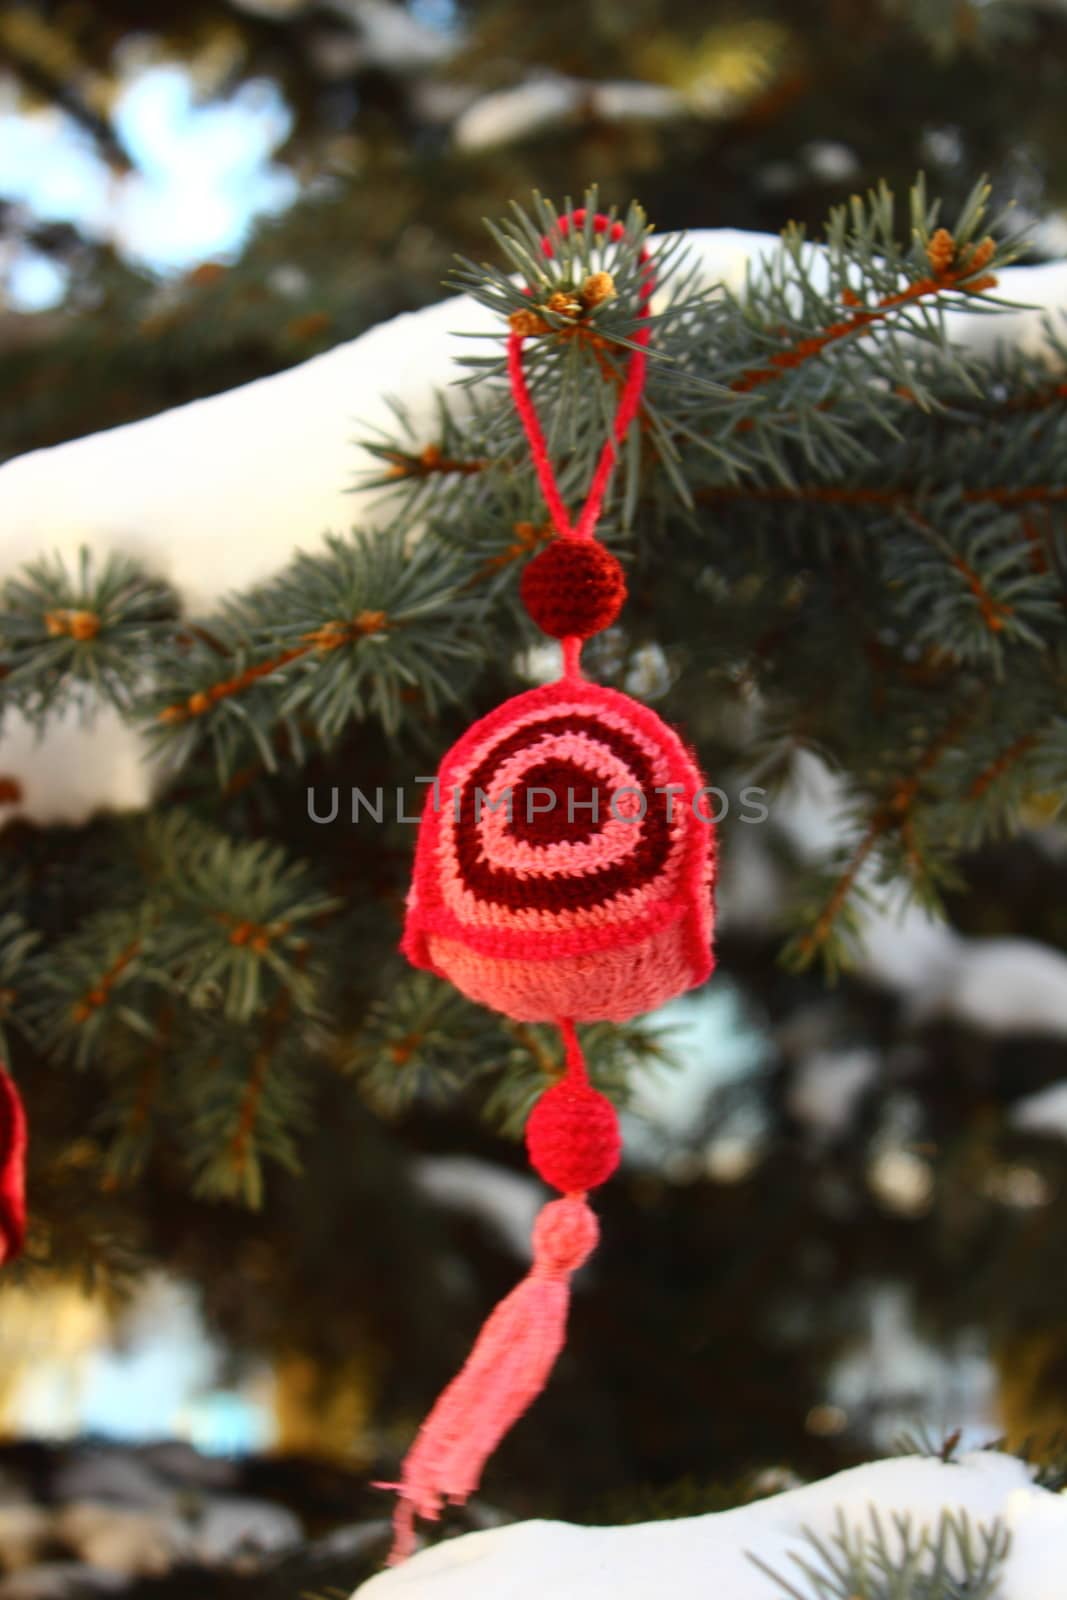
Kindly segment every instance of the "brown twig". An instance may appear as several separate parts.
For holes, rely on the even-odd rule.
[[[430,443],[415,455],[397,450],[384,451],[383,456],[390,464],[388,476],[393,479],[425,478],[438,475],[475,475],[485,470],[490,464],[486,459],[463,459],[446,457],[439,445]]]
[[[1032,732],[1017,738],[992,762],[974,779],[968,792],[970,799],[980,799],[995,781],[1028,752],[1037,742],[1037,734]]]
[[[132,941],[115,959],[107,970],[72,1008],[73,1021],[82,1024],[106,1003],[120,977],[142,948],[142,940],[138,937]]]
[[[988,239],[958,255],[956,244],[947,230],[939,229],[932,238],[927,249],[932,272],[893,294],[881,297],[871,309],[859,309],[819,333],[798,341],[789,348],[773,353],[765,364],[749,369],[733,381],[730,387],[737,393],[747,393],[781,377],[821,354],[832,345],[855,334],[863,334],[887,319],[891,312],[929,297],[953,290],[977,295],[996,285],[995,275],[980,273],[994,253],[994,242]],[[848,290],[846,304],[857,304],[857,296]]]
[[[259,1046],[253,1056],[240,1107],[237,1126],[230,1141],[229,1152],[233,1170],[239,1177],[244,1174],[260,1105],[273,1059],[275,1046],[289,1016],[292,1002],[291,990],[282,988],[266,1014]]]
[[[912,830],[912,813],[924,779],[956,740],[963,728],[975,713],[983,695],[978,695],[972,704],[958,712],[931,743],[907,776],[899,780],[883,804],[877,808],[865,832],[844,870],[835,883],[830,895],[811,930],[797,940],[797,949],[804,957],[810,957],[825,944],[864,864],[880,840],[893,831],[905,832],[910,838],[909,850],[916,865],[921,861]]]
[[[241,693],[259,681],[289,664],[314,652],[327,653],[367,636],[385,631],[390,624],[385,612],[366,610],[347,622],[331,621],[304,635],[301,643],[246,668],[240,673],[195,692],[183,702],[177,702],[162,709],[157,715],[159,721],[171,724],[182,723],[205,714],[221,701]]]

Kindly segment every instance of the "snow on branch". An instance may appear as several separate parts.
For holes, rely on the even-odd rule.
[[[740,1600],[851,1600],[852,1594],[928,1593],[939,1600],[996,1594],[998,1600],[1060,1600],[1067,1549],[1067,1505],[1063,1497],[1033,1483],[1030,1469],[1011,1456],[976,1451],[951,1461],[913,1456],[877,1462],[723,1513],[611,1528],[529,1521],[444,1542],[360,1587],[356,1600],[489,1600],[506,1594],[510,1600],[642,1600],[660,1592],[676,1600],[706,1600],[713,1594]]]
[[[416,449],[414,483],[442,465],[426,452],[440,447],[441,391],[449,389],[452,417],[467,416],[473,390],[457,386],[462,358],[494,348],[484,337],[501,332],[501,318],[470,294],[392,320],[298,367],[147,419],[14,459],[0,467],[0,582],[36,560],[58,556],[73,572],[85,547],[102,569],[107,559],[129,558],[168,591],[185,614],[197,619],[235,594],[276,578],[295,554],[320,555],[330,533],[355,525],[381,530],[382,454],[354,441],[395,434],[398,407]],[[869,922],[865,966],[872,977],[913,994],[916,962],[926,950],[918,991],[925,1014],[944,1012],[1000,1032],[1034,1015],[1033,983],[1019,987],[1019,966],[1040,978],[1037,1011],[1053,1033],[1067,1032],[1067,960],[1015,941],[964,941],[917,913],[898,928],[884,915]],[[20,814],[42,824],[83,821],[101,807],[140,810],[153,796],[154,771],[141,733],[104,706],[88,725],[68,706],[51,718],[40,736],[11,708],[0,727],[0,823]],[[997,269],[997,298],[1022,308],[996,312],[952,296],[943,314],[952,342],[982,358],[999,345],[1056,362],[1063,350],[1051,322],[1067,305],[1067,263]],[[684,238],[696,284],[743,293],[750,274],[784,257],[778,236],[721,229],[693,231]],[[839,326],[863,338],[850,287],[841,290],[842,261],[816,244],[803,244],[799,252],[814,290],[845,303]],[[745,403],[765,405],[769,392],[804,376],[772,353],[764,363],[785,381],[744,386]],[[56,651],[73,649],[80,613],[66,612],[56,620]],[[772,282],[788,300],[790,278],[776,267]],[[755,433],[735,430],[730,442],[743,451]],[[675,253],[679,239],[666,235],[655,247]],[[901,298],[889,282],[878,306]],[[817,405],[811,415],[831,427],[834,420]],[[869,344],[882,337],[882,326],[870,330]],[[921,330],[905,322],[904,340]]]
[[[414,427],[436,428],[436,394],[457,380],[457,361],[476,347],[464,335],[499,332],[499,321],[466,294],[391,320],[295,368],[142,420],[17,458],[0,467],[0,581],[32,557],[58,552],[72,567],[83,544],[101,555],[115,549],[131,556],[177,590],[187,610],[197,614],[229,593],[274,575],[298,548],[314,548],[326,532],[371,517],[376,492],[353,485],[375,463],[353,440],[395,424],[392,402],[403,406]],[[947,312],[954,338],[976,350],[990,350],[996,340],[1036,350],[1044,344],[1043,316],[1067,305],[1067,263],[1001,270],[999,296],[1034,308],[995,315],[960,309]],[[746,272],[779,250],[778,236],[725,229],[691,231],[685,241],[704,281],[742,290]]]

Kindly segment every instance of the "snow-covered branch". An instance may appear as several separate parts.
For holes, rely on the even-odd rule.
[[[650,1594],[665,1593],[673,1600],[706,1600],[712,1593],[734,1600],[771,1600],[790,1592],[767,1575],[767,1568],[794,1583],[803,1582],[795,1561],[806,1557],[810,1570],[827,1574],[810,1541],[812,1534],[833,1549],[842,1518],[853,1548],[862,1547],[875,1513],[899,1547],[899,1518],[907,1519],[916,1540],[927,1530],[933,1539],[943,1514],[968,1517],[973,1547],[980,1548],[975,1528],[998,1525],[1011,1536],[996,1592],[1004,1600],[1059,1600],[1067,1551],[1067,1505],[1062,1496],[1032,1484],[1030,1470],[1011,1457],[981,1451],[952,1462],[913,1457],[878,1462],[723,1513],[610,1528],[578,1527],[560,1523],[526,1522],[441,1543],[394,1570],[375,1577],[357,1592],[361,1600],[488,1600],[505,1595],[514,1600],[646,1600]],[[845,1595],[829,1577],[819,1593]],[[962,1576],[949,1544],[949,1569]],[[933,1564],[920,1558],[916,1577]]]
[[[318,547],[326,533],[355,523],[374,526],[376,492],[357,485],[361,473],[375,465],[354,439],[393,425],[392,401],[404,407],[416,435],[436,432],[435,393],[456,379],[456,359],[472,348],[463,335],[495,331],[489,312],[468,296],[458,296],[376,327],[352,341],[291,370],[141,421],[18,458],[0,467],[0,580],[34,557],[57,552],[70,564],[84,545],[99,556],[121,550],[173,585],[188,613],[204,613],[226,595],[277,573],[297,550]],[[944,1012],[998,1032],[1026,1020],[1057,1033],[1066,1032],[1067,962],[1058,954],[1014,941],[965,941],[915,912],[903,925],[888,916],[872,917],[865,961],[869,976],[916,997],[925,1013]],[[151,799],[152,777],[138,733],[104,712],[88,730],[70,717],[54,719],[40,740],[12,713],[0,731],[0,821],[21,813],[41,823],[82,821],[100,807],[139,808]],[[957,308],[946,313],[954,340],[983,354],[998,340],[1037,351],[1047,347],[1047,316],[1067,306],[1067,262],[1001,271],[998,296],[1028,307],[995,314]],[[778,249],[778,237],[721,229],[692,232],[686,241],[705,281],[743,289],[747,270]],[[816,283],[824,262],[817,245],[810,246]],[[828,817],[829,801],[815,808]]]

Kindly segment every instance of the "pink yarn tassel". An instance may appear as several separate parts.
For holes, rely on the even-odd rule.
[[[444,1503],[462,1504],[477,1487],[486,1462],[504,1436],[543,1389],[564,1343],[570,1295],[569,1278],[593,1252],[600,1232],[595,1218],[583,1197],[572,1195],[545,1205],[537,1220],[533,1232],[534,1263],[527,1277],[496,1307],[483,1327],[462,1370],[440,1396],[423,1425],[405,1461],[398,1490],[400,1497],[394,1518],[395,1540],[388,1564],[397,1565],[415,1549],[415,1517],[437,1520]]]

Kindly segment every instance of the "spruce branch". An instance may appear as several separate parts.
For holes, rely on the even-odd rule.
[[[60,1058],[70,1058],[79,1069],[87,1066],[115,1029],[145,1032],[144,1015],[150,1006],[151,978],[147,972],[151,933],[159,917],[159,907],[144,900],[130,907],[103,910],[88,918],[76,931],[50,947],[48,960],[36,964],[26,1006],[28,1021],[46,1051]]]
[[[716,753],[728,706],[745,718],[747,757],[819,749],[846,777],[854,811],[853,849],[801,888],[803,957],[843,958],[869,886],[896,873],[926,904],[937,904],[957,852],[1018,823],[1032,797],[1061,791],[1067,774],[1065,616],[1067,609],[1067,407],[1042,355],[1011,349],[987,360],[953,347],[946,306],[995,307],[984,280],[1012,255],[1014,242],[993,243],[980,187],[949,229],[919,183],[911,197],[907,228],[884,189],[833,214],[821,259],[794,233],[752,276],[747,298],[699,282],[681,237],[656,244],[657,291],[647,404],[626,442],[601,531],[631,566],[631,599],[618,630],[601,646],[598,670],[630,683],[645,652],[656,652],[665,700]],[[254,772],[281,773],[313,753],[327,769],[353,723],[420,738],[491,662],[505,667],[531,632],[516,598],[521,569],[550,531],[501,372],[502,343],[512,314],[534,312],[545,324],[527,340],[531,379],[568,501],[580,501],[629,357],[646,234],[643,216],[631,209],[618,240],[594,238],[590,224],[563,234],[550,206],[538,200],[500,229],[501,265],[461,268],[466,286],[499,316],[498,348],[476,358],[461,391],[441,398],[427,438],[403,415],[372,443],[375,481],[394,515],[382,532],[335,539],[198,622],[168,619],[146,644],[134,710],[176,770],[186,763],[195,788],[213,759],[229,799]],[[987,714],[971,719],[903,804],[921,737],[951,723],[981,690]],[[827,628],[852,665],[849,673],[826,673]],[[26,660],[21,695],[48,681],[47,659]],[[1067,361],[1064,333],[1050,322],[1050,346]],[[543,254],[541,233],[554,234],[554,255]],[[672,617],[669,641],[655,622]]]
[[[415,972],[398,979],[387,997],[373,1003],[347,1057],[344,1069],[356,1075],[367,1102],[382,1115],[394,1117],[418,1104],[440,1105],[457,1099],[475,1076],[486,1070],[486,1063],[498,1058],[503,1028],[501,1020],[469,1001],[453,987],[425,973]]]
[[[783,951],[783,962],[800,971],[822,953],[832,973],[847,956],[848,946],[858,937],[860,909],[868,896],[865,874],[890,835],[901,839],[912,893],[924,892],[929,905],[936,891],[930,865],[919,848],[914,816],[931,773],[952,748],[985,700],[984,692],[979,691],[946,722],[904,771],[895,773],[857,840],[845,848],[839,868],[830,870],[830,886],[818,904],[796,914],[796,920],[808,924],[789,941]],[[895,876],[882,865],[882,877]]]
[[[956,1460],[962,1437],[961,1430],[956,1429],[946,1434],[933,1432],[926,1422],[921,1422],[913,1429],[906,1429],[894,1437],[890,1445],[889,1455],[896,1457],[916,1456],[938,1460],[947,1465]]]
[[[25,1022],[17,1008],[22,998],[21,991],[40,943],[40,935],[29,925],[16,903],[19,896],[10,887],[0,897],[0,1061],[10,1060],[11,1042],[5,1029],[12,1026],[25,1032]]]
[[[193,1008],[219,1012],[234,1023],[247,1023],[282,993],[308,1017],[315,1012],[317,971],[309,966],[309,937],[317,925],[340,906],[336,898],[321,894],[306,863],[287,860],[284,849],[265,841],[234,842],[226,838],[206,840],[200,848],[184,852],[180,869],[168,879],[166,911],[153,938],[154,968]]]
[[[960,297],[983,296],[996,286],[996,271],[1018,254],[1015,243],[1000,244],[983,232],[990,187],[982,181],[968,197],[952,230],[937,225],[938,206],[928,204],[921,177],[910,195],[911,241],[907,248],[898,244],[894,197],[885,184],[831,212],[824,239],[828,281],[825,290],[815,291],[811,276],[811,254],[801,229],[786,229],[782,249],[749,276],[744,299],[745,321],[760,331],[768,347],[764,359],[732,379],[731,386],[740,393],[750,393],[781,382],[831,354],[867,365],[870,355],[855,341],[876,330],[879,334],[879,356],[906,375],[900,334],[939,345],[943,342],[942,308]],[[925,395],[912,380],[908,398],[921,402]],[[845,314],[827,315],[835,307]]]
[[[1062,1494],[1067,1487],[1067,1432],[1060,1428],[1044,1436],[1027,1436],[1019,1447],[1011,1452],[1030,1469],[1034,1484],[1055,1494]],[[1004,1449],[1003,1441],[998,1441],[989,1448]]]
[[[499,343],[512,325],[529,331],[527,372],[531,395],[541,414],[565,499],[580,497],[607,432],[637,328],[639,297],[648,269],[641,259],[649,229],[642,210],[634,204],[619,221],[623,231],[618,240],[593,232],[598,197],[593,189],[584,196],[585,225],[562,230],[556,209],[535,193],[529,213],[516,206],[508,222],[487,227],[512,271],[487,263],[461,262],[453,283],[501,317]],[[654,267],[658,293],[651,317],[650,377],[639,414],[625,443],[615,496],[625,525],[631,524],[640,489],[641,447],[648,446],[683,501],[687,499],[685,476],[679,470],[678,435],[695,438],[678,409],[680,397],[691,393],[728,404],[731,396],[692,360],[693,347],[723,313],[711,289],[700,285],[680,235],[657,244]],[[489,441],[491,458],[531,476],[518,420],[506,396],[503,348],[497,354],[462,358],[471,373],[466,382],[498,397],[498,417]]]
[[[915,1528],[910,1516],[892,1513],[888,1527],[876,1508],[870,1508],[867,1527],[850,1527],[842,1511],[837,1512],[834,1533],[828,1540],[806,1529],[803,1537],[810,1554],[790,1553],[790,1559],[800,1576],[794,1582],[750,1552],[748,1559],[791,1600],[996,1600],[1011,1541],[1009,1532],[998,1519],[988,1524],[973,1524],[965,1512],[944,1512],[933,1530]]]
[[[253,1031],[220,1023],[203,1042],[204,1055],[198,1054],[183,1065],[175,1092],[185,1112],[182,1122],[186,1158],[195,1192],[206,1198],[236,1200],[256,1210],[263,1204],[265,1159],[293,1173],[300,1171],[299,1138],[309,1125],[308,1050],[302,1031],[292,1026],[293,991],[281,989]]]
[[[119,1037],[113,1031],[100,1064],[107,1076],[108,1091],[93,1125],[102,1145],[106,1187],[115,1191],[143,1177],[167,1116],[173,1110],[172,1075],[168,1070],[171,1055],[186,1042],[182,1035],[180,1006],[165,991],[144,1019],[144,1025]]]
[[[483,603],[464,586],[474,569],[430,534],[412,544],[406,530],[396,525],[378,534],[328,538],[323,552],[301,552],[276,579],[229,605],[219,622],[210,623],[211,644],[198,636],[158,674],[155,687],[138,708],[150,721],[158,746],[179,745],[172,757],[185,761],[202,740],[211,740],[223,780],[251,742],[270,771],[278,765],[273,739],[283,729],[298,755],[308,735],[328,748],[351,721],[374,717],[392,734],[399,730],[411,705],[424,715],[457,698],[464,667],[477,661],[476,626]],[[216,641],[222,642],[226,670],[221,670]]]
[[[396,1116],[418,1105],[443,1105],[465,1099],[478,1108],[489,1124],[509,1138],[519,1137],[533,1103],[548,1084],[564,1073],[562,1041],[555,1026],[514,1023],[473,1004],[448,984],[419,971],[399,978],[385,998],[373,1003],[349,1052],[345,1068],[357,1075],[368,1102],[383,1115]],[[582,1029],[582,1045],[591,1079],[602,1092],[623,1103],[633,1071],[642,1064],[670,1061],[669,1047],[661,1035],[641,1023],[622,1026],[603,1024]]]
[[[988,660],[998,675],[1003,672],[1007,644],[1043,647],[1043,625],[1058,620],[1059,601],[1051,575],[1035,571],[1028,546],[1019,537],[1017,520],[1010,515],[956,504],[951,490],[931,500],[928,513],[899,507],[898,516],[907,534],[887,547],[885,561],[886,581],[901,598],[899,610],[910,635],[919,646],[937,643],[962,662]]]
[[[78,696],[83,706],[90,704],[89,692],[128,712],[161,638],[169,634],[178,611],[177,599],[169,586],[143,572],[131,558],[111,553],[98,566],[88,549],[82,548],[76,574],[70,574],[59,556],[32,562],[0,588],[0,676],[3,696],[37,721],[71,694]]]

